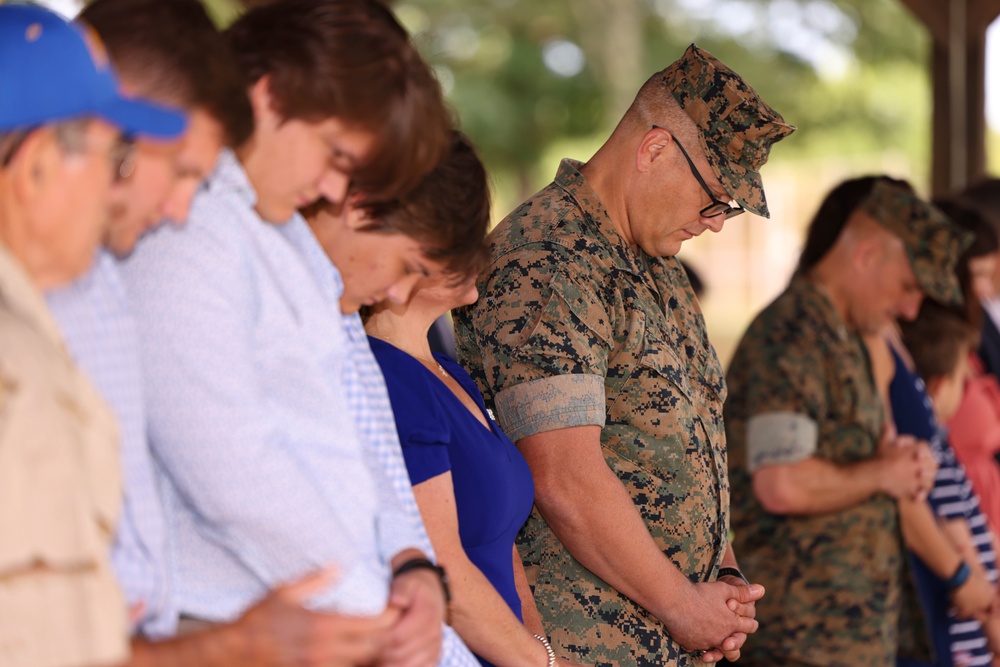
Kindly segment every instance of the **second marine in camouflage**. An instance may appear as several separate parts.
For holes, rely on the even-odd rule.
[[[895,664],[901,588],[906,576],[895,498],[915,498],[929,489],[934,480],[934,462],[925,443],[904,446],[891,432],[883,435],[885,415],[862,336],[880,334],[895,317],[913,319],[925,293],[946,303],[961,298],[952,268],[960,250],[958,232],[939,211],[915,196],[904,183],[870,177],[845,182],[829,195],[812,223],[799,269],[786,290],[753,321],[736,350],[727,378],[732,393],[725,407],[733,497],[733,530],[745,571],[769,591],[759,607],[766,620],[742,662],[754,666],[817,665],[833,667],[880,667]]]
[[[690,665],[696,651],[709,650],[709,657],[738,657],[745,635],[756,630],[753,602],[763,593],[759,586],[746,586],[734,570],[715,584],[721,567],[737,567],[728,542],[729,493],[722,408],[726,392],[721,366],[708,339],[699,307],[675,255],[683,241],[721,224],[744,209],[767,215],[759,171],[773,143],[793,131],[737,74],[693,44],[680,60],[648,80],[610,138],[587,164],[564,160],[554,182],[512,212],[490,237],[491,263],[479,280],[480,302],[458,316],[459,354],[495,407],[500,424],[526,455],[536,481],[536,507],[519,541],[539,609],[560,652],[591,665]],[[737,615],[727,606],[735,598]]]

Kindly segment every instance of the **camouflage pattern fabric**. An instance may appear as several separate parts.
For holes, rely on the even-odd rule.
[[[674,258],[653,258],[631,250],[618,234],[599,200],[578,170],[579,163],[564,160],[554,182],[511,213],[490,236],[492,263],[479,278],[479,303],[456,314],[459,359],[472,373],[508,435],[515,440],[551,429],[588,424],[603,425],[601,439],[605,460],[629,493],[655,542],[692,582],[714,580],[728,539],[728,489],[722,407],[726,389],[721,366],[708,340],[703,319],[683,269]],[[518,542],[535,598],[556,652],[595,667],[699,664],[673,641],[657,619],[580,565],[561,544],[535,510],[527,522]]]
[[[973,241],[973,235],[958,228],[938,209],[915,194],[884,179],[879,179],[862,205],[862,210],[893,233],[901,238],[918,282],[926,294],[942,304],[959,305],[963,304],[963,296],[954,268],[960,255]]]
[[[902,563],[902,550],[895,502],[879,494],[847,510],[807,516],[769,514],[756,500],[747,468],[746,429],[750,417],[780,410],[806,415],[818,424],[817,457],[838,464],[850,464],[874,458],[885,415],[873,381],[867,352],[859,336],[849,333],[830,301],[809,279],[795,276],[786,291],[754,320],[738,346],[726,378],[731,392],[725,411],[732,493],[732,521],[735,548],[743,573],[766,588],[766,595],[756,605],[760,629],[746,644],[739,664],[764,667],[782,663],[835,667],[886,667],[895,663]]]
[[[728,193],[745,209],[763,217],[769,216],[759,170],[767,161],[772,144],[791,134],[796,128],[784,122],[783,117],[763,101],[755,91],[735,72],[707,52],[691,44],[683,56],[661,72],[663,82],[680,106],[698,127],[701,146],[715,174]]]

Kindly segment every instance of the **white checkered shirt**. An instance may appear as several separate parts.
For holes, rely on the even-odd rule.
[[[166,528],[146,437],[140,361],[134,322],[128,309],[127,298],[114,260],[108,252],[102,250],[89,272],[70,285],[47,294],[47,301],[74,359],[93,382],[114,413],[119,425],[124,487],[124,503],[111,557],[114,569],[130,607],[144,606],[136,628],[149,638],[164,638],[175,634],[177,617],[171,593]]]

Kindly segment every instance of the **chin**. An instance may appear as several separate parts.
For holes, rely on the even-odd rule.
[[[105,249],[109,250],[114,256],[120,259],[127,258],[132,252],[137,244],[140,234],[131,234],[127,237],[120,235],[107,238],[104,244]]]
[[[680,251],[682,243],[681,241],[668,240],[654,247],[649,248],[639,245],[640,250],[651,257],[662,258],[675,256]]]
[[[678,243],[669,245],[661,250],[654,256],[659,257],[671,257],[675,256],[680,252],[682,244],[679,241]]]
[[[275,224],[279,224],[287,222],[292,218],[297,210],[296,207],[277,205],[279,204],[265,204],[258,202],[256,209],[259,216],[266,222]]]

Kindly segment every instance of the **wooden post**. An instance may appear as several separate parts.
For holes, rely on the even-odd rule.
[[[986,172],[985,65],[986,29],[1000,12],[1000,0],[900,0],[924,24],[932,38],[931,62],[933,97],[931,190],[934,196],[947,195],[983,178]]]

